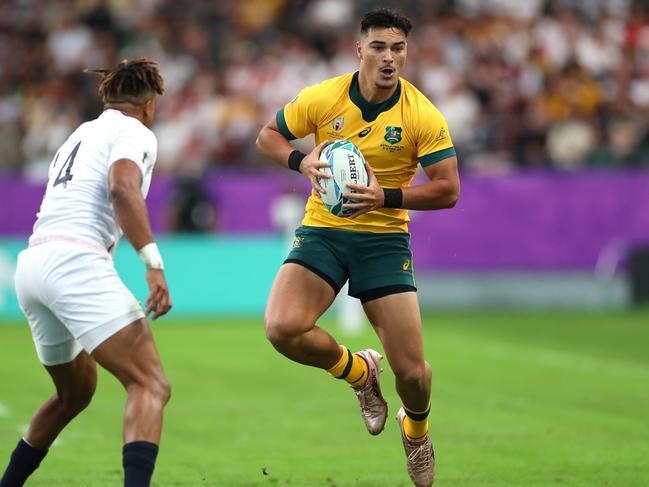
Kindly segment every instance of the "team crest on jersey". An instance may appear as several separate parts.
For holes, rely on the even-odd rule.
[[[300,236],[297,236],[294,241],[292,247],[293,249],[297,249],[300,248],[304,240],[304,237]]]
[[[441,128],[439,133],[436,139],[435,138],[435,142],[444,140],[446,137],[446,132],[445,128]]]
[[[402,129],[401,127],[387,126],[386,131],[384,138],[388,143],[392,144],[396,144],[402,140],[402,134],[401,136]]]
[[[332,127],[336,132],[341,131],[344,126],[345,121],[344,117],[339,117],[332,121]]]

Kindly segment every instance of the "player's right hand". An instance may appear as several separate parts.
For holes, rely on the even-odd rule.
[[[330,174],[323,173],[320,169],[329,167],[329,164],[320,160],[321,153],[325,146],[329,144],[329,141],[324,141],[315,147],[300,163],[299,170],[311,183],[313,188],[320,194],[325,194],[326,192],[319,183],[319,179],[324,178],[332,178]]]
[[[152,320],[156,320],[159,317],[165,314],[171,309],[172,305],[167,283],[163,270],[157,269],[148,269],[146,273],[146,279],[149,289],[150,294],[145,302],[146,310],[146,315],[153,312]]]

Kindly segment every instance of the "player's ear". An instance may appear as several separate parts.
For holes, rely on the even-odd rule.
[[[147,121],[147,125],[152,125],[155,113],[155,98],[153,97],[148,99],[143,103],[142,108],[142,112],[143,118]]]
[[[362,60],[361,43],[361,42],[357,40],[356,42],[356,46],[357,54],[360,60]]]

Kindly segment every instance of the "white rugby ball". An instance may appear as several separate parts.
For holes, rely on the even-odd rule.
[[[352,142],[345,140],[338,140],[328,145],[322,150],[320,160],[328,163],[330,167],[320,168],[323,173],[332,174],[333,178],[319,178],[319,183],[327,193],[321,195],[322,201],[330,212],[337,216],[347,216],[355,212],[355,209],[343,208],[343,204],[355,201],[343,198],[342,194],[352,192],[346,185],[350,183],[368,186],[368,177],[365,165],[365,160],[361,152]]]

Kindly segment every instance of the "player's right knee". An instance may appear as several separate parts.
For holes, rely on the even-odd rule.
[[[265,330],[266,338],[277,348],[290,343],[295,337],[304,332],[299,327],[294,325],[291,320],[271,318],[267,317],[265,321]]]

